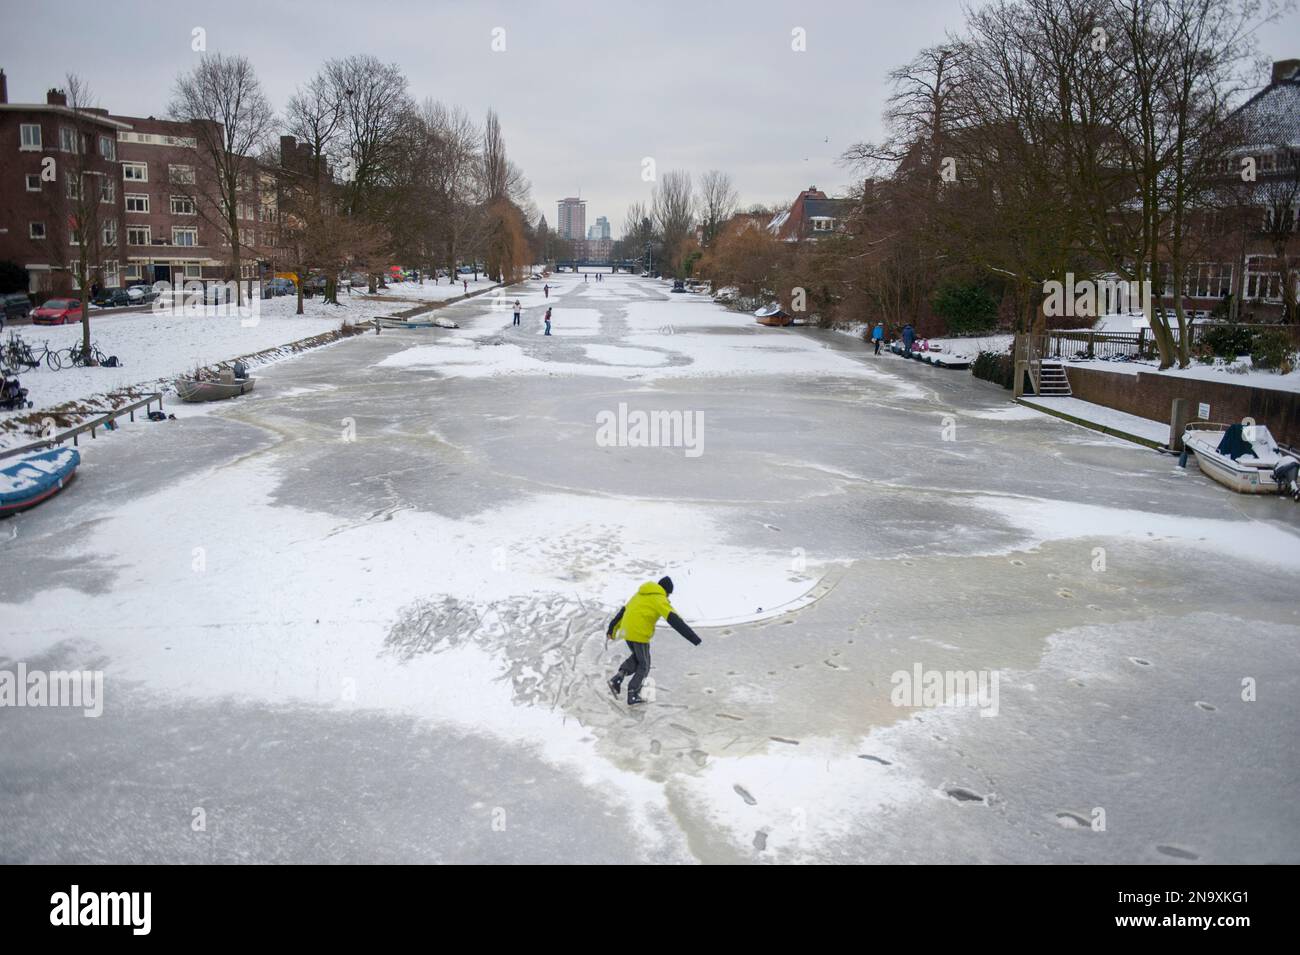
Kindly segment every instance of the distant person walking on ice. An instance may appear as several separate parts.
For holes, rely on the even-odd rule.
[[[463,280],[463,284],[464,294],[468,295],[468,280]]]
[[[913,327],[910,323],[906,323],[902,330],[902,336],[905,353],[911,353],[913,343],[915,340],[915,332]]]
[[[544,284],[544,297],[549,300],[549,284]]]
[[[515,300],[513,307],[513,320],[512,325],[517,326],[521,324],[521,305],[519,300]]]
[[[640,689],[651,667],[650,643],[659,618],[666,618],[669,625],[691,643],[698,646],[702,640],[678,615],[667,598],[674,590],[671,577],[666,576],[657,582],[647,582],[641,585],[633,596],[611,621],[607,629],[607,640],[625,640],[631,653],[607,684],[615,698],[620,696],[624,677],[632,676],[627,693],[627,702],[630,707],[641,703]]]
[[[545,336],[551,336],[551,308],[548,307],[544,316],[545,328]]]
[[[884,328],[883,323],[878,322],[872,331],[871,336],[874,346],[874,354],[880,355],[880,348],[884,338]]]

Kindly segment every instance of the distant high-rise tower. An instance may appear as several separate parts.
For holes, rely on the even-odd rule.
[[[570,198],[561,199],[558,204],[558,213],[557,232],[560,238],[580,240],[586,238],[585,209],[585,201],[578,198]]]
[[[611,230],[609,222],[605,215],[597,218],[596,223],[587,230],[587,240],[599,240],[611,238]]]

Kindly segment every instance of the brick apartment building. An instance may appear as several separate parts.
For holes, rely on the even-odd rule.
[[[1197,261],[1189,266],[1181,288],[1184,307],[1196,313],[1225,312],[1229,295],[1239,300],[1239,319],[1274,322],[1283,315],[1283,276],[1288,273],[1292,282],[1300,285],[1300,274],[1295,264],[1300,255],[1300,143],[1300,58],[1273,62],[1270,82],[1239,108],[1236,114],[1247,142],[1226,161],[1223,179],[1224,202],[1218,208],[1198,214],[1193,221],[1194,233],[1191,244]],[[1161,297],[1164,306],[1173,307],[1173,284],[1166,269]],[[1242,182],[1242,159],[1253,158],[1257,177],[1250,183]]]
[[[117,152],[118,136],[130,128],[101,110],[74,110],[69,108],[64,93],[50,89],[44,104],[9,103],[6,77],[0,73],[0,259],[15,262],[28,272],[28,291],[39,297],[70,293],[76,286],[76,264],[80,258],[70,194],[75,178],[68,176],[70,156],[80,148],[86,175],[97,180],[95,184],[83,183],[83,187],[97,189],[101,206],[98,217],[102,232],[100,261],[92,264],[94,281],[108,288],[121,283],[121,265],[126,259],[125,211]]]
[[[28,290],[37,296],[68,293],[76,287],[73,271],[77,246],[68,239],[68,205],[62,176],[57,183],[41,180],[43,160],[67,155],[74,143],[73,127],[82,125],[89,173],[99,177],[103,203],[104,248],[94,281],[107,288],[144,282],[230,279],[230,251],[225,228],[215,222],[210,175],[205,173],[194,130],[189,123],[113,114],[101,109],[71,110],[60,90],[50,90],[45,104],[9,104],[6,78],[0,70],[0,168],[0,259],[18,263],[29,272]],[[256,279],[260,262],[273,256],[278,234],[277,192],[279,185],[276,172],[249,160],[237,206],[242,247],[242,279]]]
[[[789,209],[774,216],[768,226],[769,230],[780,239],[787,241],[814,240],[821,236],[828,235],[839,229],[849,207],[847,200],[829,198],[814,185],[799,193]]]
[[[187,123],[145,117],[113,116],[131,128],[119,133],[118,151],[124,200],[127,253],[126,283],[168,281],[176,285],[186,280],[228,280],[231,256],[224,223],[215,222],[216,211],[210,175],[200,155],[194,129]],[[241,279],[257,278],[257,264],[276,244],[276,177],[250,160],[242,180],[236,207],[242,248]]]
[[[187,124],[141,117],[113,116],[129,128],[119,132],[118,150],[124,205],[124,231],[127,248],[125,283],[166,281],[179,284],[187,278],[219,277],[223,266],[217,245],[217,230],[203,223],[195,193],[199,174],[196,139]]]

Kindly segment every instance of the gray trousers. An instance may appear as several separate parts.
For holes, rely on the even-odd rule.
[[[629,694],[639,694],[641,686],[651,667],[651,657],[649,643],[643,643],[627,641],[631,654],[621,665],[618,672],[620,677],[633,676],[628,688]]]

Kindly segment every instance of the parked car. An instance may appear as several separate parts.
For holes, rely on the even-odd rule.
[[[679,279],[674,281],[671,290],[672,293],[685,293],[686,289],[683,281]]]
[[[265,289],[269,291],[271,296],[296,295],[296,287],[293,281],[289,279],[276,277],[271,279],[266,282]]]
[[[327,281],[326,277],[322,275],[308,278],[304,285],[304,291],[311,292],[315,294],[323,294],[325,290]]]
[[[31,313],[33,308],[31,300],[27,294],[19,292],[0,295],[0,321],[24,317]]]
[[[33,324],[63,324],[82,321],[83,315],[80,300],[65,298],[48,299],[39,307],[31,312]]]
[[[158,298],[160,294],[158,290],[151,285],[143,284],[129,286],[126,290],[133,304],[141,304],[151,302]]]
[[[369,288],[369,278],[365,273],[354,272],[349,277],[352,287],[357,288]]]
[[[132,304],[130,296],[125,288],[106,288],[100,290],[91,303],[102,308],[126,307]]]

